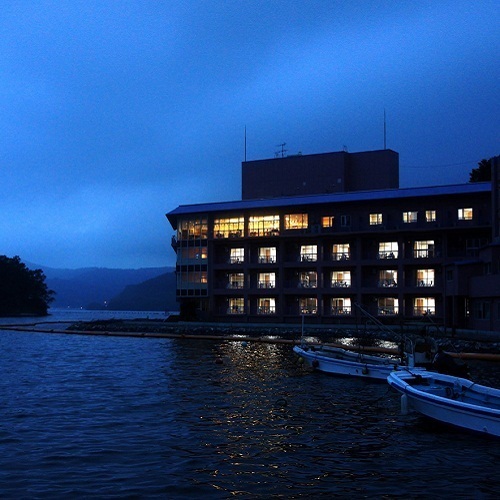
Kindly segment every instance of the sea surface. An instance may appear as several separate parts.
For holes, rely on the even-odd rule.
[[[498,498],[500,494],[500,439],[461,431],[413,415],[401,416],[399,398],[386,384],[306,372],[296,360],[290,345],[200,340],[106,337],[0,330],[0,499],[62,498],[303,498],[316,497],[399,498]],[[472,379],[500,388],[500,364],[476,362],[471,363]],[[101,317],[101,313],[66,311],[46,319],[66,321]],[[3,318],[2,325],[21,322],[16,318]]]

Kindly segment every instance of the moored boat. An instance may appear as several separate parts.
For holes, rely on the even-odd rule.
[[[500,390],[475,383],[470,380],[454,376],[433,372],[405,370],[391,372],[387,378],[388,384],[401,394],[401,407],[403,413],[412,410],[431,418],[463,428],[491,435],[500,436]]]
[[[358,351],[353,351],[336,347],[332,347],[323,345],[317,346],[303,344],[294,346],[293,351],[311,368],[326,373],[338,375],[355,376],[369,379],[380,380],[386,380],[388,376],[392,371],[408,367],[407,365],[394,357],[384,357],[376,355],[371,355]],[[413,367],[412,354],[406,356]]]

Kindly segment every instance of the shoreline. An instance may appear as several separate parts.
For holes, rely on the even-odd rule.
[[[210,323],[171,322],[147,319],[112,319],[108,320],[78,321],[74,322],[47,321],[24,324],[0,325],[0,330],[6,330],[39,333],[54,333],[58,334],[147,338],[168,338],[173,339],[253,342],[296,345],[301,341],[301,325],[261,325]],[[385,342],[398,343],[402,336],[396,332],[366,331],[353,328],[335,328],[325,325],[314,325],[305,327],[304,336],[316,339],[311,342],[349,349],[357,348],[368,352],[382,352],[388,354],[398,354],[397,348],[376,345]],[[500,361],[500,338],[494,342],[460,338],[440,335],[432,337],[437,344],[454,357],[465,359],[477,359],[495,361]],[[406,333],[403,335],[412,339],[423,338],[422,335]],[[346,339],[358,341],[354,343],[345,343]]]

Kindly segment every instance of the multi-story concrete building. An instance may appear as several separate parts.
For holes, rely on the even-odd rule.
[[[280,159],[243,163],[243,193],[266,196],[265,199],[248,198],[238,201],[180,206],[166,215],[176,233],[171,242],[177,254],[177,295],[183,317],[223,322],[298,323],[304,314],[308,314],[308,321],[327,324],[354,324],[358,313],[356,303],[383,322],[399,324],[427,317],[436,323],[459,328],[500,329],[500,246],[491,242],[498,239],[498,158],[495,159],[494,178],[492,182],[432,187],[399,189],[397,169],[392,165],[398,153],[385,151],[365,153],[372,168],[381,173],[376,190],[366,190],[366,183],[349,178],[369,167],[360,166],[352,171],[336,164],[334,176],[342,181],[331,192],[310,192],[296,196],[282,196],[281,187],[276,176],[289,176],[289,170],[280,171],[278,163],[288,165]],[[311,185],[325,186],[329,171],[322,162],[315,171],[315,160],[328,155],[300,156],[301,168],[307,170]],[[265,178],[276,190],[260,191],[254,174],[245,173],[253,164],[260,172],[261,184]],[[267,168],[270,178],[263,176],[261,167],[274,163],[273,169]],[[292,181],[287,181],[287,189],[294,189]]]

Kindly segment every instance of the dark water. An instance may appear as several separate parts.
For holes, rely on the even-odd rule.
[[[500,439],[470,434],[427,421],[415,415],[400,416],[399,397],[384,384],[302,372],[288,346],[202,341],[97,337],[0,331],[0,498],[233,498],[248,498],[333,496],[371,498],[405,496],[409,498],[497,498],[500,494]],[[500,387],[500,365],[474,364],[473,373]]]

